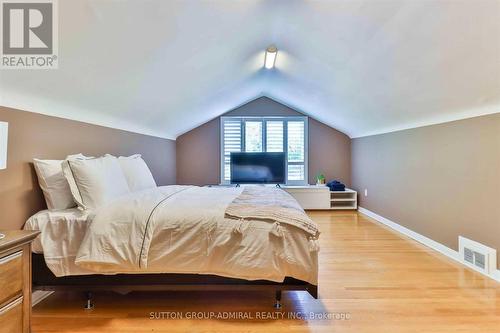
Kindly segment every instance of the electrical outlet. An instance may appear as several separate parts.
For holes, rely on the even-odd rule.
[[[364,193],[365,197],[368,196],[368,190],[366,189],[365,188]]]

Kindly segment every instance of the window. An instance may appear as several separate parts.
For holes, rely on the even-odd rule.
[[[222,158],[223,171],[224,176],[222,179],[227,183],[230,179],[230,152],[241,152],[241,145],[242,141],[241,136],[242,132],[241,127],[241,120],[227,120],[223,122],[223,128],[222,132],[224,145],[222,150],[223,154]]]
[[[288,143],[288,180],[293,181],[300,181],[305,179],[305,152],[304,135],[305,129],[303,121],[288,121],[287,141]]]
[[[245,128],[244,133],[245,131],[245,147],[244,152],[262,152],[263,150],[262,122],[260,121],[244,121]]]
[[[279,121],[271,120],[266,122],[266,152],[283,152],[284,148],[284,121]]]
[[[287,172],[286,171],[287,184],[307,184],[307,117],[221,117],[221,183],[229,183],[230,179],[230,152],[285,152],[287,156],[286,162]]]

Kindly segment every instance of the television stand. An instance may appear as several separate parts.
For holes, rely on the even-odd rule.
[[[235,185],[235,187],[240,187],[242,186],[238,183],[233,185]],[[275,187],[280,188],[281,188],[281,185],[280,184],[276,184]],[[264,186],[267,184],[253,184],[256,185],[264,185]],[[210,186],[218,186],[216,185],[207,185]],[[221,186],[220,184],[219,186]]]
[[[204,187],[240,187],[246,184],[241,184],[237,183],[235,184],[208,184],[202,186]],[[271,184],[263,184],[260,183],[256,184],[249,184],[246,186],[265,186],[269,187],[273,185]],[[276,189],[277,188],[281,188],[283,189],[287,187],[284,183],[283,187],[281,184],[275,184]]]
[[[293,196],[296,199],[303,209],[316,210],[357,210],[357,192],[348,188],[344,191],[330,191],[329,188],[324,185],[304,185],[302,186],[284,186],[283,189]]]

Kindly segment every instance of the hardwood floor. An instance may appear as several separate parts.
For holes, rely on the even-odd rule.
[[[54,332],[107,332],[111,333],[140,332],[357,332],[422,332],[429,333],[438,332],[491,333],[500,332],[500,284],[471,271],[419,244],[398,234],[357,212],[311,212],[310,216],[319,223],[321,229],[320,276],[320,300],[314,300],[304,292],[290,292],[283,295],[283,308],[278,316],[271,307],[274,295],[258,293],[227,293],[197,292],[157,293],[132,293],[125,295],[102,293],[95,296],[96,308],[88,313],[82,309],[83,299],[82,294],[55,293],[33,308],[33,332],[39,333]],[[222,315],[227,312],[254,319],[191,319],[186,317],[197,317],[211,312]],[[306,320],[290,318],[298,312],[309,316],[311,312],[327,318]],[[150,320],[151,312],[160,319]]]

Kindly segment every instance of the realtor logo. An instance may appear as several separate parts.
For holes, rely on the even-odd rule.
[[[57,68],[58,63],[57,58],[57,9],[55,0],[33,0],[29,1],[9,0],[0,0],[2,24],[1,40],[1,69],[46,69]]]

